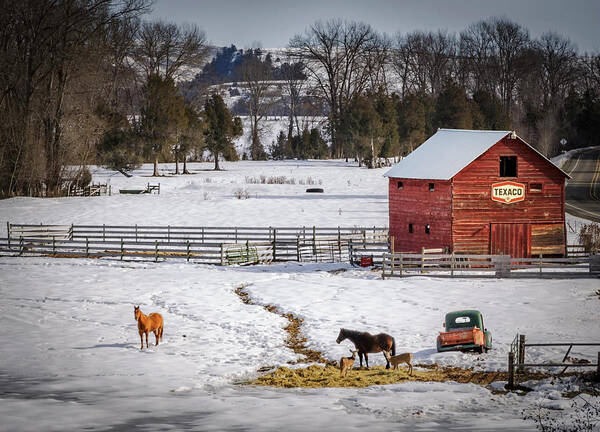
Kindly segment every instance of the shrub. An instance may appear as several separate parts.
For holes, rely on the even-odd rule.
[[[580,244],[582,244],[588,253],[597,253],[600,249],[600,225],[597,223],[589,223],[591,224],[586,224],[581,227],[578,235]]]

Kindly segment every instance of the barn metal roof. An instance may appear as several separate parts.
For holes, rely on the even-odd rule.
[[[385,173],[385,177],[421,179],[449,180],[495,144],[514,131],[471,130],[449,129],[440,129],[415,150]],[[568,178],[569,176],[557,167],[534,148],[525,143],[537,153],[562,172]]]

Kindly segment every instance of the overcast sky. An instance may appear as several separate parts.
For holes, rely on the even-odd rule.
[[[600,51],[600,0],[391,0],[292,0],[156,0],[152,17],[180,23],[188,22],[195,23],[205,31],[210,42],[218,46],[235,44],[239,49],[259,45],[265,48],[285,47],[293,35],[301,33],[315,21],[336,18],[366,22],[379,31],[392,35],[398,31],[427,30],[445,29],[457,33],[473,23],[491,16],[506,17],[528,28],[532,37],[536,37],[551,29],[569,38],[577,45],[580,52]]]

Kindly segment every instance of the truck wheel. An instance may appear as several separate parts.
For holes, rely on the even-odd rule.
[[[481,354],[484,353],[484,346],[482,345],[477,348],[477,352]]]
[[[437,352],[441,352],[441,343],[439,339],[439,337],[436,342],[436,346]]]

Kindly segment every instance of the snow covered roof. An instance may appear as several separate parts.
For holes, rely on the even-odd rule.
[[[465,167],[476,159],[495,144],[513,131],[471,130],[449,129],[439,129],[437,132],[406,157],[384,174],[384,176],[397,178],[449,180]],[[525,143],[537,153],[553,165],[556,166],[532,147]],[[565,176],[570,177],[564,172]]]

